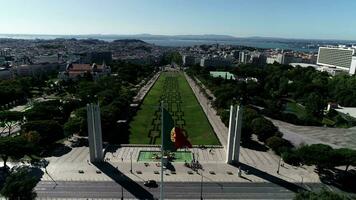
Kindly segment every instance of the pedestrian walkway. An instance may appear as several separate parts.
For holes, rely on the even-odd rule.
[[[144,98],[146,95],[150,90],[155,83],[159,77],[160,76],[160,72],[159,72],[153,76],[145,85],[145,86],[142,87],[137,94],[133,99],[134,102],[141,102]]]

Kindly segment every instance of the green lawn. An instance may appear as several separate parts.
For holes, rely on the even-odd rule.
[[[175,120],[177,126],[183,123],[182,127],[186,130],[188,137],[192,144],[198,145],[203,144],[208,145],[219,144],[219,143],[202,109],[196,99],[193,92],[182,73],[170,72],[163,72],[151,90],[145,98],[136,116],[135,116],[130,124],[130,143],[139,144],[160,144],[160,120],[159,103],[162,98],[169,102],[166,106],[171,108],[169,110]],[[154,140],[151,138],[158,136]]]
[[[286,108],[284,112],[294,114],[300,119],[304,119],[307,115],[307,112],[304,107],[300,105],[295,102],[289,102],[286,104]]]

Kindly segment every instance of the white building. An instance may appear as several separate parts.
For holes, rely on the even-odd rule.
[[[328,47],[320,47],[318,53],[317,64],[326,67],[341,69],[341,70],[348,71],[350,75],[351,75],[355,74],[356,68],[356,62],[355,49],[349,48]]]
[[[232,65],[232,60],[219,57],[213,57],[211,58],[202,58],[200,62],[200,66],[203,67],[231,67]]]

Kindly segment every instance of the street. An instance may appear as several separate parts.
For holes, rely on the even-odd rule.
[[[94,182],[78,181],[67,182],[63,181],[58,181],[56,186],[54,182],[46,181],[41,181],[35,188],[39,198],[121,198],[122,193],[120,185],[115,182],[109,181]],[[291,199],[294,197],[294,193],[278,185],[271,183],[210,183],[203,183],[203,198],[206,199]],[[200,192],[201,188],[199,182],[167,182],[164,189],[165,197],[168,199],[200,199]],[[153,195],[153,198],[159,198],[159,187],[155,188],[146,188],[141,181],[139,185]],[[124,198],[137,198],[136,194],[131,194],[124,188],[123,194]]]

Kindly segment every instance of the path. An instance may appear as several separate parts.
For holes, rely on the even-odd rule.
[[[278,127],[280,131],[284,134],[284,138],[291,141],[295,145],[306,144],[310,144],[323,143],[331,146],[335,148],[349,148],[356,149],[356,127],[348,128],[349,129],[343,128],[317,127],[315,126],[301,126],[292,124],[278,120],[268,118],[273,122],[274,125]]]
[[[226,149],[227,145],[227,137],[228,129],[223,123],[220,118],[217,114],[215,110],[211,106],[210,101],[206,98],[202,92],[200,92],[200,86],[198,86],[185,72],[184,74],[188,83],[192,89],[196,97],[209,121],[213,128],[219,140],[221,145]]]
[[[141,102],[143,100],[146,95],[150,90],[159,77],[160,76],[160,72],[159,72],[153,76],[139,91],[135,97],[133,98],[134,100],[132,101],[137,102]]]

